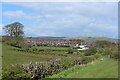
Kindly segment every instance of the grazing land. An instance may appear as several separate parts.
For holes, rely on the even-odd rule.
[[[51,78],[117,78],[118,76],[118,66],[117,61],[119,60],[117,56],[118,56],[117,52],[117,48],[116,44],[112,44],[111,42],[105,41],[98,41],[94,42],[94,45],[87,50],[82,51],[78,51],[77,48],[79,47],[71,47],[49,46],[34,46],[24,42],[23,43],[19,43],[18,39],[16,40],[8,41],[6,38],[6,42],[0,43],[0,45],[2,44],[2,55],[3,73],[3,78],[6,80],[6,79],[10,79],[11,77],[17,79],[23,78],[24,79],[35,79]],[[92,62],[96,62],[93,64],[88,64]],[[102,58],[104,58],[103,60],[99,60]],[[17,68],[13,70],[12,69],[12,68]],[[22,70],[21,71],[21,72],[18,71]],[[15,65],[18,64],[20,65]],[[83,65],[85,66],[80,66]],[[19,75],[21,76],[16,76]]]
[[[67,50],[70,48],[68,47],[51,47],[45,46],[41,46],[37,47],[35,46],[29,49],[33,50],[31,49],[36,49],[45,51],[49,51],[51,53],[57,53],[60,54],[58,53],[63,54],[67,53]]]
[[[57,49],[62,50],[66,50],[70,47],[53,47],[41,46],[37,47],[36,46],[32,47],[32,50],[34,48],[41,49]]]
[[[114,61],[110,59],[106,59],[106,57],[103,61],[99,60],[94,63],[95,64],[90,64],[86,66],[75,66],[71,68],[60,73],[54,75],[48,78],[118,78],[118,61]]]
[[[3,63],[2,61],[3,67],[13,64],[21,64],[30,62],[34,62],[47,61],[52,59],[61,58],[65,58],[66,60],[67,57],[56,55],[51,55],[47,54],[49,55],[46,55],[42,54],[44,55],[40,54],[34,54],[27,52],[16,51],[12,49],[18,49],[16,47],[8,46],[10,45],[3,44],[2,46],[3,60],[2,58]],[[39,47],[42,48],[51,48],[49,47]],[[72,55],[67,55],[70,56]]]
[[[61,56],[60,57],[59,52],[60,54],[64,52],[65,51],[61,52],[63,51],[54,51],[53,53],[57,54],[56,55],[47,53],[47,54],[42,53],[38,54],[35,54],[27,52],[16,51],[13,49],[18,49],[18,48],[11,46],[8,45],[3,43],[2,46],[2,51],[3,55],[2,53],[3,56],[2,61],[3,67],[8,66],[14,64],[22,64],[32,62],[36,62],[47,61],[53,59],[61,58],[66,60],[70,59],[68,60],[72,59],[68,57],[72,57],[73,58],[79,56],[77,55],[71,54],[67,54],[66,53],[67,57],[63,56]],[[55,49],[55,48],[59,49],[63,49],[61,50],[66,49],[64,50],[68,49],[64,47],[32,47],[35,48],[46,49],[50,48]]]

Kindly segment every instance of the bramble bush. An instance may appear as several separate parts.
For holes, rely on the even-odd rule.
[[[96,54],[97,53],[97,49],[93,47],[91,47],[91,48],[85,51],[84,52],[85,57],[86,56],[90,56]]]
[[[95,59],[91,56],[87,57],[89,56],[84,56],[83,58],[83,62],[81,63],[86,64],[91,62]]]
[[[74,54],[72,53],[76,52],[76,50],[70,47],[70,48],[67,49],[67,53],[70,54]]]
[[[70,48],[67,50],[68,54],[73,54],[73,52],[74,52],[72,48]]]
[[[19,65],[13,65],[15,66],[10,66],[3,68],[2,73],[2,80],[22,80],[29,79],[30,75],[24,72],[24,69]]]
[[[101,54],[94,54],[93,57],[94,59],[98,59],[102,57]]]
[[[99,48],[105,48],[111,46],[113,44],[109,41],[105,40],[97,40],[99,41],[95,41],[94,47]]]
[[[24,41],[23,37],[15,37],[5,36],[4,38],[3,36],[3,41],[4,43],[9,45],[12,46],[19,48],[27,49],[31,47],[31,44],[29,44],[25,42]]]
[[[120,61],[120,55],[119,51],[115,51],[111,54],[111,58],[115,59],[119,59]]]
[[[24,64],[20,65],[10,66],[4,69],[3,70],[3,80],[36,80],[44,78],[60,72],[71,67],[75,65],[78,65],[90,63],[94,60],[94,57],[92,56],[82,56],[84,57],[80,57],[70,60],[71,61],[59,59],[51,60],[47,62],[36,62]]]

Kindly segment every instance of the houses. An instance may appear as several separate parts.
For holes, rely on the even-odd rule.
[[[32,46],[48,46],[61,47],[76,47],[78,51],[79,50],[86,50],[90,48],[87,46],[88,45],[84,43],[84,46],[82,42],[81,41],[81,45],[78,44],[76,40],[63,40],[65,39],[60,40],[56,39],[57,40],[51,39],[53,40],[42,39],[40,40],[27,40],[25,41],[32,44]]]
[[[46,39],[42,40],[43,39],[39,40],[26,40],[25,42],[33,44],[31,45],[34,46],[52,46],[65,47],[72,47],[76,45],[76,41],[65,40],[61,39],[63,40],[44,40]]]
[[[76,44],[76,46],[73,46],[77,48],[77,50],[86,50],[90,48],[86,45],[80,44],[82,45]]]
[[[86,45],[80,45],[78,49],[76,50],[86,50],[90,48]]]

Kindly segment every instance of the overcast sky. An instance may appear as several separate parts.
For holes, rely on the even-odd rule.
[[[89,36],[101,36],[108,37],[117,38],[118,34],[118,3],[116,2],[50,2],[52,3],[46,2],[33,3],[28,2],[18,3],[3,3],[2,6],[2,24],[0,24],[1,25],[3,26],[7,24],[10,24],[17,21],[18,22],[22,23],[24,26],[25,36],[47,36],[66,37],[70,37]],[[1,29],[0,31],[1,33]]]

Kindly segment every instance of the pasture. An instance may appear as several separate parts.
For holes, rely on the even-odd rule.
[[[28,50],[36,49],[39,50],[61,50],[59,51],[48,51],[47,53],[45,52],[40,52],[38,51],[37,55],[35,50],[35,53],[29,52],[30,51],[26,52],[22,51],[18,51],[16,50],[20,48],[18,48],[11,46],[8,45],[3,43],[2,46],[2,64],[3,68],[4,68],[11,65],[18,64],[22,64],[32,62],[44,62],[48,61],[52,59],[56,59],[60,58],[66,62],[65,64],[69,67],[69,62],[72,62],[73,59],[77,59],[75,58],[82,56],[79,54],[63,54],[70,48],[68,47],[46,47],[44,46],[40,47],[36,47],[34,46]],[[79,66],[74,66],[71,68],[67,68],[69,69],[65,70],[64,71],[57,74],[55,74],[49,77],[50,78],[117,78],[118,76],[118,62],[113,60],[113,59],[104,58],[104,60],[103,61],[99,60],[95,61],[95,63],[93,64],[88,64],[87,66],[83,66],[77,65]],[[61,56],[60,54],[67,55],[65,56]],[[55,54],[50,54],[53,53]]]
[[[71,47],[52,47],[44,46],[40,46],[36,47],[38,46],[33,46],[33,47],[29,49],[32,49],[30,50],[35,49],[47,52],[49,51],[49,53],[57,53],[60,54],[58,53],[63,54],[67,53],[67,50]]]
[[[33,46],[32,49],[36,48],[39,49],[57,49],[62,50],[66,50],[70,47],[54,47],[42,46],[36,47],[38,46]]]
[[[94,63],[95,64],[90,64],[86,66],[75,66],[71,68],[69,68],[69,69],[62,72],[54,75],[48,78],[118,78],[118,61],[114,61],[110,59],[106,59],[106,57],[103,61],[99,60]]]
[[[59,53],[55,55],[54,54],[50,54],[49,51],[47,54],[41,53],[35,54],[27,52],[16,51],[13,49],[18,49],[18,48],[11,46],[7,45],[3,43],[2,48],[2,57],[3,55],[2,60],[3,67],[8,66],[14,64],[20,64],[32,62],[36,62],[47,61],[52,59],[61,58],[65,60],[71,60],[69,59],[79,56],[77,55],[72,56],[74,55],[72,54],[67,54],[66,53],[67,57],[59,55],[60,54],[64,52],[60,51],[62,52],[58,51],[52,52],[55,53]],[[63,51],[64,47],[60,48],[62,47],[51,47],[52,49],[58,48],[56,49],[62,49]],[[37,47],[38,48],[43,49],[47,49],[45,48],[49,49],[50,47]],[[32,48],[36,48],[36,47],[34,47]],[[67,49],[66,47],[65,49]],[[70,57],[72,58],[69,58]]]

